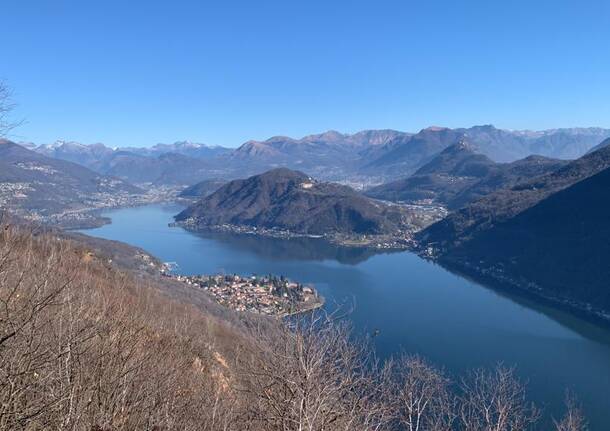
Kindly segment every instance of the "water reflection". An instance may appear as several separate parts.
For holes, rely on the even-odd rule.
[[[258,236],[247,234],[238,234],[208,231],[199,231],[195,235],[207,239],[215,240],[236,248],[253,253],[263,258],[279,261],[286,260],[320,261],[333,260],[345,265],[356,265],[364,262],[374,255],[395,253],[396,251],[377,250],[368,248],[342,247],[329,243],[323,239],[303,237],[284,239]]]

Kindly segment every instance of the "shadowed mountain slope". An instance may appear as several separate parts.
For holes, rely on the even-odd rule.
[[[610,290],[608,286],[610,268],[607,264],[610,254],[610,147],[605,147],[568,164],[554,172],[526,181],[508,189],[498,191],[457,211],[421,232],[418,237],[423,248],[430,250],[441,262],[561,301],[576,301],[583,310],[590,304],[596,309],[610,310]]]

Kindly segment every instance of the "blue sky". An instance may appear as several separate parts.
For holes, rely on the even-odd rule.
[[[491,123],[499,127],[537,129],[574,126],[610,126],[610,1],[517,0],[439,1],[315,1],[60,1],[3,0],[0,9],[2,52],[0,64],[0,78],[12,88],[18,107],[13,115],[27,122],[12,133],[15,139],[46,143],[59,139],[139,146],[185,139],[234,147],[249,139],[264,139],[273,135],[300,136],[329,129],[350,132],[373,127],[415,131],[432,124],[452,127]]]

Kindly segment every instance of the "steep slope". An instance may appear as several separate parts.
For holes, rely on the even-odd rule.
[[[463,139],[447,148],[418,170],[412,176],[373,188],[365,193],[369,196],[383,200],[412,202],[426,199],[430,199],[445,205],[459,193],[475,183],[482,178],[490,174],[490,171],[495,170],[496,164],[485,156],[475,153],[472,148]]]
[[[74,429],[141,429],[144,422],[152,429],[217,429],[218,417],[225,423],[235,422],[236,415],[226,416],[238,405],[234,397],[229,398],[227,384],[235,378],[237,370],[234,366],[237,353],[245,354],[253,339],[241,322],[245,319],[213,302],[204,291],[138,269],[157,260],[134,247],[99,239],[42,232],[3,224],[0,228],[0,253],[3,259],[0,287],[0,326],[3,409],[2,429],[59,429],[68,424]],[[125,268],[123,258],[134,262],[135,267]],[[261,319],[251,320],[267,327]],[[233,429],[245,429],[245,422]],[[248,406],[246,399],[239,405]]]
[[[411,174],[428,162],[435,156],[449,146],[457,142],[463,135],[462,130],[454,130],[446,128],[431,127],[411,136],[400,136],[396,137],[387,143],[378,152],[379,157],[365,164],[362,168],[362,172],[374,175],[380,175],[388,177],[397,177]]]
[[[15,211],[46,216],[72,209],[112,205],[123,201],[133,195],[141,194],[142,190],[119,179],[101,175],[77,164],[48,157],[22,147],[9,141],[0,141],[0,203],[3,208]]]
[[[526,286],[554,298],[590,304],[595,309],[610,310],[610,266],[608,262],[610,253],[610,167],[600,172],[552,195],[506,221],[500,222],[463,243],[447,251],[443,258],[452,263],[475,268],[499,279],[509,279],[519,286]]]
[[[610,236],[610,207],[607,203],[610,196],[610,147],[606,147],[574,161],[552,173],[544,175],[494,193],[457,211],[421,232],[417,237],[426,253],[447,264],[480,276],[490,277],[504,283],[565,302],[578,302],[581,309],[588,308],[583,303],[590,303],[595,307],[610,310],[610,292],[607,285]]]
[[[504,163],[498,164],[485,175],[472,185],[464,189],[451,198],[447,203],[450,209],[457,209],[501,189],[509,188],[535,177],[553,172],[568,164],[568,161],[548,158],[546,157],[533,155],[510,163]]]
[[[479,232],[492,228],[497,224],[513,217],[551,195],[599,172],[610,166],[610,147],[605,147],[597,151],[586,155],[552,172],[520,183],[510,188],[499,190],[451,214],[447,217],[424,230],[419,236],[425,243],[434,244],[441,249],[448,248],[468,240]]]
[[[250,226],[268,229],[277,228],[305,234],[327,234],[331,233],[360,234],[382,234],[398,230],[402,222],[401,214],[396,208],[380,204],[361,195],[348,187],[335,184],[318,182],[301,172],[280,168],[243,180],[232,181],[185,210],[176,217],[177,221],[188,222],[197,227],[213,226],[225,224]]]
[[[385,200],[411,202],[429,199],[453,209],[458,208],[498,189],[508,187],[531,177],[555,170],[567,163],[538,156],[531,156],[525,159],[511,163],[500,164],[494,162],[486,156],[475,152],[475,147],[462,138],[459,142],[447,148],[418,170],[412,176],[370,189],[366,194],[372,197]]]

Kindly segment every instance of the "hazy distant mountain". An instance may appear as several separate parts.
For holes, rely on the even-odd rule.
[[[401,137],[389,142],[377,151],[377,157],[365,164],[362,170],[367,174],[389,177],[405,177],[413,173],[443,150],[461,139],[466,139],[478,153],[485,155],[495,162],[511,162],[534,155],[563,159],[573,159],[581,156],[604,139],[610,137],[610,129],[588,128],[556,129],[536,132],[532,131],[511,131],[499,129],[489,125],[452,129],[435,127],[427,128],[412,136]]]
[[[114,150],[100,143],[90,145],[86,145],[75,142],[58,141],[52,144],[42,145],[32,149],[46,156],[77,163],[90,168],[100,161],[112,155]]]
[[[544,131],[511,131],[498,129],[490,125],[454,129],[439,127],[429,127],[415,134],[386,130],[361,132],[350,136],[332,131],[317,135],[308,136],[298,140],[287,137],[275,137],[265,141],[249,141],[229,155],[227,166],[241,166],[257,170],[279,166],[302,169],[321,177],[339,179],[355,177],[395,179],[411,175],[442,151],[462,139],[466,139],[478,153],[485,155],[495,162],[512,162],[533,155],[563,159],[577,158],[606,138],[610,137],[610,130],[597,128],[556,129]]]
[[[567,159],[579,157],[610,136],[610,130],[597,128],[556,129],[544,131],[507,131],[487,125],[456,129],[429,127],[415,134],[389,130],[368,130],[352,134],[344,134],[334,131],[311,135],[299,139],[277,136],[264,141],[248,141],[236,149],[213,147],[186,141],[169,144],[158,144],[149,148],[124,148],[112,149],[100,144],[87,146],[71,142],[61,142],[40,146],[35,150],[49,156],[82,164],[101,173],[115,174],[132,182],[144,182],[176,184],[192,184],[210,178],[233,178],[257,174],[276,167],[304,170],[321,179],[353,182],[362,185],[408,177],[445,149],[462,139],[466,139],[476,151],[496,162],[512,162],[534,154],[554,158]],[[181,159],[170,155],[187,157]]]
[[[307,136],[300,139],[279,136],[271,138],[265,141],[248,141],[233,152],[228,159],[228,163],[234,166],[247,165],[261,169],[267,169],[280,166],[305,170],[323,178],[343,178],[352,174],[362,162],[367,152],[373,148],[380,147],[397,138],[411,135],[406,133],[389,130],[369,130],[353,134],[344,134],[334,131],[330,131],[320,134]]]
[[[593,147],[610,137],[610,130],[607,129],[593,128],[569,128],[555,129],[539,132],[537,137],[531,142],[530,150],[532,154],[541,154],[563,159],[575,159],[587,153]]]
[[[205,180],[184,189],[179,195],[180,197],[189,198],[200,198],[208,196],[213,193],[228,182],[226,180],[214,179],[208,179],[210,180]]]
[[[366,198],[347,186],[316,181],[304,173],[283,168],[279,168],[242,180],[231,181],[212,194],[195,203],[177,216],[175,220],[182,221],[190,219],[196,226],[202,227],[226,224],[252,226],[264,228],[279,228],[305,234],[349,233],[366,234],[378,234],[396,231],[402,223],[401,215],[397,208],[384,205]]]
[[[403,169],[414,171],[449,146],[464,138],[480,153],[497,162],[510,162],[534,155],[563,159],[574,159],[581,156],[605,139],[610,138],[610,129],[592,128],[569,128],[540,131],[514,131],[498,129],[491,125],[468,127],[453,129],[441,127],[429,127],[415,134],[388,130],[368,130],[351,135],[347,135],[332,131],[297,139],[286,137],[274,137],[264,141],[248,141],[232,153],[232,157],[256,159],[276,163],[286,160],[290,163],[301,164],[316,161],[325,161],[337,164],[338,160],[332,160],[333,156],[340,154],[347,156],[347,161],[354,161],[366,171],[375,172],[375,168],[399,171]]]
[[[113,149],[101,144],[85,145],[73,142],[59,141],[49,145],[41,145],[35,148],[37,152],[47,156],[80,164],[103,174],[116,176],[133,183],[149,183],[171,185],[185,185],[192,184],[210,176],[214,170],[214,164],[210,165],[206,160],[213,159],[225,154],[231,150],[221,147],[213,147],[186,141],[168,145],[164,144],[158,144],[149,148],[119,148]]]
[[[165,154],[172,153],[178,154],[195,158],[211,158],[231,152],[233,150],[228,148],[219,146],[209,146],[205,144],[190,142],[192,141],[179,141],[172,144],[157,144],[151,147],[129,147],[119,148],[119,150],[126,151],[137,154],[153,157],[158,157]]]
[[[0,207],[16,211],[29,211],[45,215],[83,206],[95,206],[96,202],[106,201],[110,202],[120,196],[140,194],[142,190],[117,178],[101,175],[75,163],[48,157],[6,140],[0,140]]]
[[[140,155],[125,151],[116,151],[109,157],[92,166],[96,171],[126,179],[133,183],[151,183],[157,185],[190,185],[211,177],[219,176],[219,171],[224,174],[224,167],[219,167],[207,160],[190,157],[175,153],[168,153],[155,157]]]
[[[408,175],[412,173],[429,161],[437,154],[463,137],[463,132],[445,128],[431,127],[421,131],[415,135],[399,136],[388,142],[381,148],[377,152],[378,157],[364,164],[362,171],[369,174],[395,177]]]
[[[477,147],[479,152],[487,155],[496,162],[508,162],[524,158],[530,155],[540,155],[553,158],[566,159],[575,159],[583,155],[594,146],[610,136],[610,129],[592,128],[571,128],[553,129],[541,131],[510,131],[498,129],[490,125],[473,127],[464,130],[465,136]]]
[[[593,152],[605,147],[610,146],[610,138],[605,140],[596,146],[592,148],[589,152]]]
[[[210,158],[231,152],[231,149],[219,146],[209,146],[204,144],[187,141],[181,141],[170,144],[157,144],[151,147],[126,147],[110,148],[101,143],[86,145],[76,142],[58,141],[52,144],[46,144],[38,146],[30,145],[34,146],[36,151],[48,156],[70,161],[88,166],[100,162],[116,153],[130,153],[150,157],[157,157],[171,153],[183,155],[195,158]]]
[[[409,177],[370,189],[365,193],[369,196],[385,200],[411,202],[427,199],[454,209],[480,198],[496,190],[511,186],[526,179],[556,170],[568,162],[537,156],[533,156],[510,163],[496,163],[484,155],[476,153],[473,146],[463,139],[457,143],[448,147]]]
[[[282,156],[295,157],[313,156],[320,157],[327,156],[334,152],[350,151],[350,157],[354,157],[353,150],[360,150],[372,146],[381,146],[394,139],[409,134],[392,130],[367,130],[354,134],[344,134],[334,131],[329,131],[319,134],[306,136],[300,139],[294,139],[289,137],[279,136],[273,137],[265,141],[249,141],[235,150],[234,157],[244,156],[270,157]]]

